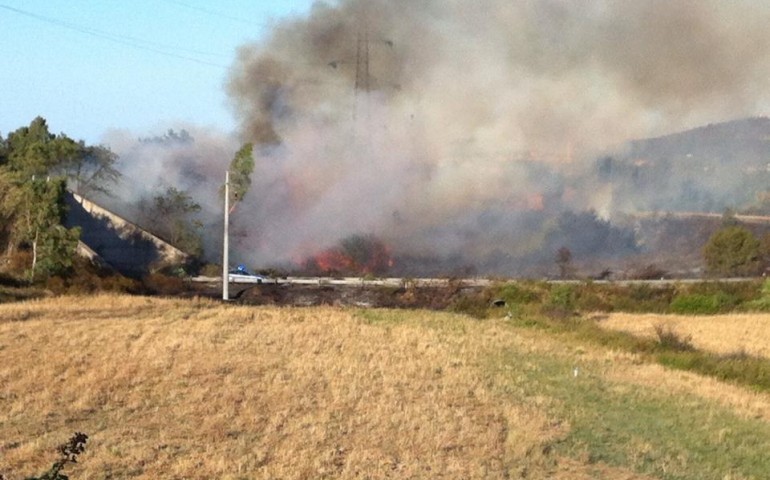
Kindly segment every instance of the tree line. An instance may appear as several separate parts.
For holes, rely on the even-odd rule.
[[[71,273],[80,234],[79,228],[67,228],[65,222],[67,189],[87,198],[97,194],[110,195],[112,190],[121,179],[121,174],[117,168],[118,156],[107,147],[74,140],[63,133],[53,135],[45,118],[37,117],[27,126],[21,127],[4,137],[0,133],[0,251],[4,265],[0,270],[22,272],[27,279],[33,280]],[[200,258],[203,254],[201,235],[202,224],[196,216],[202,208],[187,191],[171,186],[167,186],[153,196],[140,200],[138,207],[145,217],[134,219],[148,230],[191,255]],[[231,206],[244,197],[249,188],[254,164],[251,144],[246,144],[236,154],[230,165],[231,181]],[[192,138],[185,130],[180,133],[168,131],[178,141],[192,142]]]
[[[65,196],[67,187],[80,194],[106,192],[111,182],[115,182],[121,176],[114,166],[117,159],[116,155],[104,146],[87,145],[82,141],[77,141],[62,133],[58,135],[51,133],[45,118],[37,117],[28,125],[10,133],[4,138],[0,135],[0,247],[4,249],[6,259],[11,258],[18,252],[27,252],[29,259],[23,268],[30,279],[61,274],[72,268],[74,255],[80,233],[78,228],[65,228],[64,223],[66,211]]]
[[[0,248],[6,263],[15,258],[29,280],[68,273],[72,268],[80,233],[79,228],[67,228],[64,221],[66,213],[65,197],[67,189],[86,197],[97,193],[109,195],[111,189],[122,177],[116,166],[119,158],[109,148],[74,140],[63,133],[52,134],[44,117],[37,117],[28,125],[0,137]],[[719,276],[748,276],[760,274],[770,265],[770,237],[758,238],[727,213],[720,228],[703,247],[703,257],[708,274]],[[202,257],[201,224],[196,215],[202,209],[188,192],[169,186],[157,194],[140,202],[140,212],[151,212],[141,223],[154,233],[195,257]],[[250,186],[254,164],[252,144],[245,144],[235,155],[230,164],[230,205],[234,205],[245,196]],[[555,245],[596,245],[599,239],[592,237],[581,240],[572,227],[568,238],[559,238]],[[565,248],[556,256],[561,275],[566,277],[573,252]],[[192,142],[192,137],[186,132],[168,132],[167,137],[177,141]],[[626,244],[629,240],[608,230],[602,239],[619,238],[609,244]],[[560,219],[560,223],[579,224],[579,217]]]

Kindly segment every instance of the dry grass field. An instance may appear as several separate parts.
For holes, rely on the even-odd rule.
[[[415,479],[550,478],[558,479],[765,478],[764,454],[770,446],[770,397],[705,379],[640,363],[632,356],[572,343],[498,319],[482,321],[445,313],[325,308],[297,309],[234,306],[201,299],[177,300],[120,296],[64,297],[0,305],[0,472],[14,480],[44,471],[54,459],[55,448],[77,430],[91,436],[80,462],[68,470],[73,480],[113,478]]]
[[[646,314],[613,313],[599,323],[605,328],[622,331],[645,337],[656,337],[655,327],[660,326],[671,329],[683,338],[690,337],[693,345],[697,348],[721,354],[741,352],[770,359],[770,314],[762,313],[749,313],[706,316],[690,316]]]

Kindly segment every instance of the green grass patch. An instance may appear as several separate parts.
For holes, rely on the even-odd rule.
[[[770,311],[770,280],[765,280],[762,284],[759,294],[758,298],[753,299],[745,303],[744,309],[751,311],[757,311],[766,312]]]
[[[751,356],[743,352],[736,353],[729,355],[718,355],[692,349],[692,351],[665,351],[658,354],[656,358],[659,363],[667,367],[694,372],[714,377],[720,380],[741,384],[761,391],[770,392],[770,361],[763,358]]]
[[[566,423],[570,427],[565,437],[557,440],[547,447],[558,453],[590,462],[602,462],[613,466],[630,468],[638,472],[664,479],[770,478],[770,464],[765,453],[770,446],[770,425],[759,420],[741,418],[724,408],[690,396],[672,396],[606,380],[602,371],[612,367],[611,363],[585,362],[565,354],[558,356],[522,352],[511,349],[489,359],[489,367],[497,372],[496,383],[502,394],[522,395],[533,403],[542,404],[543,397],[549,399],[547,407],[556,422]],[[577,377],[573,368],[580,364]]]
[[[695,350],[686,338],[679,337],[675,332],[661,328],[657,339],[639,338],[623,332],[605,331],[594,321],[573,317],[559,319],[533,315],[526,315],[506,323],[512,328],[536,329],[563,343],[564,348],[549,353],[513,348],[490,351],[481,366],[490,378],[489,384],[496,394],[516,397],[517,401],[548,411],[550,424],[558,426],[562,434],[544,440],[543,451],[573,458],[581,462],[606,464],[663,479],[705,480],[730,478],[753,479],[770,478],[770,466],[766,453],[770,447],[770,424],[761,419],[743,417],[734,413],[728,408],[693,395],[680,394],[672,395],[664,390],[650,389],[606,378],[614,365],[613,360],[586,360],[577,346],[588,342],[611,349],[637,353],[642,361],[657,362],[713,375],[724,380],[740,380],[761,388],[756,379],[762,378],[769,364],[743,354],[719,357]],[[361,310],[355,314],[368,322],[388,326],[398,323],[415,324],[448,332],[467,334],[475,327],[461,316],[431,312],[428,316],[386,310]],[[711,373],[704,371],[712,360]],[[755,371],[749,377],[741,371]]]
[[[659,284],[637,283],[628,284],[591,282],[554,283],[523,281],[502,283],[491,287],[491,297],[505,301],[508,306],[516,307],[537,305],[543,313],[554,316],[564,316],[571,312],[594,312],[671,313],[697,315],[723,313],[734,311],[770,311],[770,281],[749,280],[737,282],[706,281],[694,283],[673,283]]]
[[[526,282],[512,282],[496,285],[493,289],[494,297],[504,300],[509,305],[525,305],[540,302],[545,296],[550,287],[546,283]]]
[[[672,301],[670,307],[670,311],[676,314],[691,315],[709,315],[727,312],[731,311],[740,303],[737,297],[725,292],[718,292],[714,293],[701,293],[679,294]]]
[[[576,317],[568,319],[558,319],[541,316],[528,316],[514,321],[519,326],[544,330],[549,332],[607,348],[641,355],[645,361],[658,363],[667,367],[694,372],[762,391],[770,391],[770,360],[740,352],[732,355],[724,355],[698,350],[691,344],[689,337],[683,338],[673,331],[664,327],[656,328],[657,338],[644,338],[625,332],[604,329],[593,320]]]

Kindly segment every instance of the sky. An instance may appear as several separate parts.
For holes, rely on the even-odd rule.
[[[276,20],[305,15],[311,8],[313,0],[222,0],[215,2],[193,0],[0,0],[0,50],[3,54],[3,72],[0,76],[0,135],[5,136],[38,116],[45,117],[53,133],[62,133],[90,144],[102,143],[106,132],[113,130],[128,130],[139,136],[161,134],[170,128],[182,128],[186,123],[229,132],[235,130],[235,117],[224,88],[239,46],[260,40]]]

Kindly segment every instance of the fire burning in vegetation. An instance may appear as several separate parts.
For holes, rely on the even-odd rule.
[[[363,275],[373,274],[380,275],[385,274],[394,265],[394,261],[387,246],[381,241],[372,235],[354,235],[344,239],[336,246],[325,250],[308,259],[304,263],[304,268],[309,271],[325,274],[340,274]]]
[[[482,10],[467,0],[343,0],[331,3],[317,2],[307,17],[280,23],[263,42],[242,47],[229,86],[245,138],[258,144],[258,192],[251,197],[249,242],[264,247],[255,255],[275,259],[300,250],[309,238],[327,246],[363,231],[381,238],[400,256],[455,259],[462,264],[500,264],[506,254],[523,260],[552,247],[542,240],[553,234],[555,220],[566,213],[600,212],[605,220],[612,212],[613,195],[585,173],[600,153],[628,141],[757,110],[768,83],[770,63],[764,48],[770,9],[755,2],[633,2],[597,0],[577,3],[548,0],[525,2],[490,0]],[[334,248],[318,256],[316,263],[321,269],[374,270],[386,266],[385,261],[354,260]],[[573,251],[586,251],[590,246],[570,245]]]
[[[343,0],[316,3],[307,15],[276,23],[272,32],[259,42],[241,47],[227,87],[240,123],[239,141],[253,143],[256,163],[252,187],[231,219],[238,236],[234,245],[243,261],[251,265],[298,264],[323,272],[377,273],[396,269],[400,274],[442,273],[468,267],[480,273],[514,275],[525,265],[544,262],[552,267],[555,251],[566,245],[578,261],[589,256],[615,256],[639,251],[632,225],[621,225],[622,214],[645,210],[665,211],[684,196],[709,208],[700,191],[719,191],[718,199],[730,198],[725,185],[741,185],[727,161],[719,174],[708,178],[696,157],[687,168],[668,157],[660,166],[634,164],[632,141],[729,119],[765,114],[770,102],[770,57],[768,53],[770,6],[752,0],[687,2],[602,0],[584,2],[488,0],[483,9],[468,0]],[[220,166],[199,158],[228,158],[223,154],[190,157],[187,143],[176,142],[177,157],[163,168],[176,168],[177,175],[158,174],[159,178],[177,179],[216,201]],[[366,256],[344,246],[349,239],[369,239]],[[211,235],[208,252],[219,251],[218,235]],[[155,145],[147,144],[141,150],[156,158]],[[205,135],[196,135],[196,141],[213,149]],[[335,246],[317,253],[307,245]],[[224,151],[238,149],[231,137]],[[628,163],[616,162],[618,155],[628,155]],[[416,266],[408,272],[402,258]],[[204,212],[219,211],[207,203]]]

